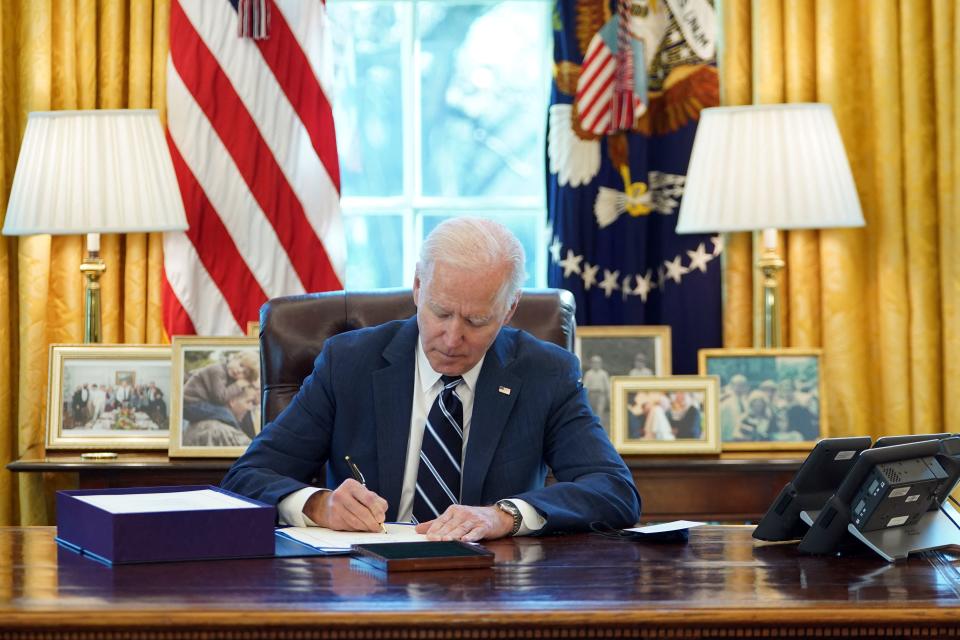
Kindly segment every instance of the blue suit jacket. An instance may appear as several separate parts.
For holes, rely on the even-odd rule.
[[[578,361],[571,353],[512,328],[503,328],[488,352],[478,378],[463,470],[461,503],[487,506],[502,498],[517,497],[534,506],[548,521],[541,532],[584,529],[597,520],[615,527],[632,526],[639,518],[640,500],[628,469],[611,445],[590,408],[580,381]],[[326,340],[312,372],[288,407],[266,427],[228,472],[222,484],[224,488],[272,504],[306,485],[327,462],[327,487],[335,487],[352,475],[343,458],[347,455],[364,471],[368,487],[388,501],[387,520],[396,520],[410,430],[418,327],[414,318],[336,335]],[[548,465],[558,482],[544,487]]]

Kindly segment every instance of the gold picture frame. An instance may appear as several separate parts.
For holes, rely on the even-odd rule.
[[[248,321],[246,328],[246,337],[255,337],[259,338],[260,329],[260,325],[259,321]]]
[[[780,348],[776,349],[701,349],[698,353],[698,370],[701,375],[718,375],[721,386],[718,417],[723,451],[810,450],[817,441],[829,435],[826,416],[822,411],[824,391],[822,372],[822,350],[813,348]]]
[[[611,433],[612,390],[610,382],[613,376],[636,375],[667,376],[671,373],[672,360],[671,347],[671,327],[666,325],[619,325],[615,326],[593,326],[577,327],[575,334],[575,352],[581,363],[584,386],[587,390],[589,403],[609,436]]]
[[[174,391],[171,412],[171,427],[168,452],[171,457],[235,458],[242,454],[261,428],[260,401],[260,372],[259,339],[250,337],[222,337],[174,336],[172,343],[172,387]]]
[[[637,377],[627,376],[614,376],[611,383],[613,404],[612,441],[617,451],[623,454],[702,454],[717,453],[721,450],[717,418],[719,380],[714,376]]]
[[[51,344],[49,350],[48,382],[45,441],[47,450],[148,450],[168,448],[170,428],[171,349],[165,345],[123,345]]]

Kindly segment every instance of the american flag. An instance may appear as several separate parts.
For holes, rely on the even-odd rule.
[[[242,335],[249,321],[257,320],[260,306],[270,298],[281,295],[338,289],[342,286],[345,261],[345,244],[339,204],[340,182],[334,123],[328,90],[330,86],[326,11],[322,0],[267,0],[268,34],[264,40],[238,36],[237,0],[172,0],[170,18],[170,53],[167,72],[168,140],[190,227],[187,232],[164,234],[164,324],[168,334]]]
[[[595,135],[604,135],[620,130],[629,130],[646,109],[646,81],[643,72],[645,68],[645,54],[639,40],[630,36],[629,23],[629,0],[618,0],[618,15],[610,19],[591,39],[583,59],[574,101],[576,105],[582,130]]]

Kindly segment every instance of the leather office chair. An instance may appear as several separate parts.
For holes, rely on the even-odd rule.
[[[313,364],[326,339],[341,332],[380,324],[387,321],[408,318],[416,313],[410,288],[363,292],[340,291],[281,297],[270,300],[260,310],[261,379],[263,394],[263,424],[270,422],[288,405],[304,380],[313,370]],[[571,292],[561,289],[529,289],[524,291],[510,325],[525,330],[535,336],[573,351],[575,328],[575,302]]]

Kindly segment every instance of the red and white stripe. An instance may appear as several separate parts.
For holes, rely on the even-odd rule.
[[[339,204],[339,171],[332,109],[325,90],[330,62],[325,31],[326,14],[322,0],[269,0],[270,30],[268,39],[256,40],[237,37],[237,14],[228,0],[172,0],[167,85],[169,143],[190,226],[185,233],[167,233],[164,238],[164,325],[169,334],[243,335],[247,322],[258,319],[258,309],[270,297],[341,288],[345,264],[345,243]]]
[[[630,10],[631,0],[618,0],[617,7],[618,11],[617,34],[616,72],[614,86],[613,111],[612,116],[613,128],[620,130],[627,130],[631,128],[633,123],[633,104],[634,98],[633,91],[634,79],[632,38],[629,27],[630,21]]]
[[[582,66],[575,99],[582,129],[596,135],[605,135],[611,131],[613,86],[616,69],[616,59],[600,34],[595,34],[589,44]]]

